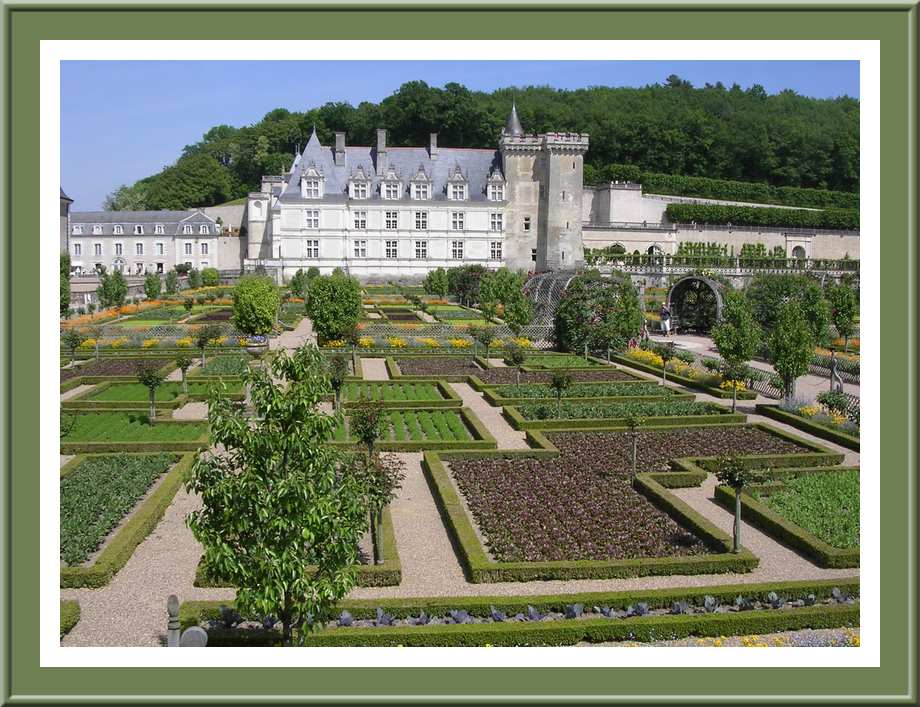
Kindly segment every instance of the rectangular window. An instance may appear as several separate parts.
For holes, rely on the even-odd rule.
[[[504,185],[498,184],[490,186],[489,191],[489,197],[491,201],[504,201]]]
[[[115,224],[113,228],[113,234],[118,235],[124,234],[123,233],[123,229],[121,225],[119,224]]]
[[[413,185],[413,199],[418,200],[426,200],[430,199],[430,185],[426,183],[421,183]]]
[[[367,199],[368,195],[368,186],[366,182],[357,182],[353,184],[353,193],[355,199]]]
[[[503,231],[503,213],[490,213],[490,231]]]
[[[452,200],[466,200],[466,185],[460,184],[452,184],[451,187],[451,192],[450,192]]]
[[[139,262],[135,264],[135,270],[137,274],[144,272],[144,264]]]
[[[76,256],[81,256],[82,254],[82,245],[79,243],[74,243],[73,246],[73,254]]]
[[[398,211],[385,211],[385,230],[396,230],[398,227]]]
[[[187,241],[184,245],[184,254],[187,255],[192,255],[192,250],[193,244]]]
[[[102,254],[102,244],[98,243],[94,244],[94,255],[97,256],[101,256]]]
[[[73,234],[76,235],[82,235],[83,233],[83,229],[81,225],[75,225],[73,228]]]
[[[464,230],[464,212],[451,212],[451,230]]]
[[[309,240],[304,241],[304,258],[319,258],[319,240],[311,240],[307,239]]]
[[[320,198],[320,184],[319,180],[309,180],[305,182],[305,194],[306,198]]]
[[[209,244],[207,243],[201,243],[200,246],[201,251],[201,255],[208,255],[209,253]]]
[[[156,225],[155,228],[155,234],[160,234],[160,235],[164,234],[164,226],[162,225]]]
[[[527,216],[526,216],[524,217],[523,218],[523,231],[530,231],[531,229],[531,217]]]
[[[135,249],[136,255],[143,255],[144,253],[144,247],[143,243],[136,243],[135,245]]]
[[[427,259],[428,255],[428,241],[415,241],[415,259]]]
[[[135,225],[134,228],[134,234],[138,235],[142,235],[144,231],[143,230],[143,226],[141,225]]]
[[[116,256],[121,256],[123,253],[123,244],[117,242],[114,246],[114,251]]]
[[[155,245],[155,249],[156,255],[163,255],[164,253],[164,244],[162,243],[156,243]]]
[[[492,241],[490,244],[490,252],[492,260],[501,260],[503,256],[502,251],[502,242],[498,241]]]
[[[209,233],[209,229],[207,225],[202,224],[199,228],[199,234],[201,234],[205,235]]]
[[[384,198],[390,200],[396,200],[400,198],[400,194],[399,183],[386,183],[384,186]]]
[[[192,234],[192,226],[187,224],[183,226],[183,234],[187,235]]]
[[[319,229],[319,210],[306,210],[305,213],[305,228],[310,229]]]
[[[394,240],[385,241],[385,257],[388,259],[396,259],[398,256],[398,242]]]
[[[415,211],[415,230],[428,230],[428,211]]]
[[[464,242],[455,240],[451,242],[451,258],[455,260],[462,260],[463,256]]]
[[[157,264],[156,262],[156,272],[160,274],[164,273],[164,265],[162,262],[158,262]]]
[[[354,229],[359,230],[365,230],[367,227],[367,211],[353,211],[354,221]]]
[[[367,258],[367,240],[354,240],[354,258]]]
[[[537,260],[537,248],[536,250],[535,248],[531,250],[531,260],[534,262],[538,261]]]

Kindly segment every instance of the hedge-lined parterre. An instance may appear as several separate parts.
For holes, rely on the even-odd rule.
[[[564,398],[647,397],[671,397],[676,394],[674,390],[653,382],[637,382],[610,382],[574,383],[565,390]],[[492,389],[496,396],[507,398],[534,399],[553,399],[557,396],[551,386],[547,384],[524,383],[519,385],[515,384],[496,386]]]
[[[60,379],[62,383],[76,377],[101,377],[105,376],[124,377],[131,377],[135,375],[138,363],[140,359],[135,357],[131,358],[102,358],[70,367],[60,369]],[[146,356],[143,360],[157,366],[166,366],[173,362],[169,359]]]

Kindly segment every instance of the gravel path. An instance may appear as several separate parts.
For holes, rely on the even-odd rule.
[[[60,454],[60,467],[64,466],[76,456],[74,455],[70,455]]]
[[[179,420],[206,420],[208,416],[208,403],[201,401],[193,401],[187,403],[181,407],[174,410],[172,414],[173,418]]]
[[[312,325],[312,320],[305,316],[298,324],[294,330],[282,332],[279,336],[272,338],[269,343],[270,350],[285,349],[293,350],[301,347],[303,344],[316,341]]]
[[[514,430],[501,414],[501,408],[494,407],[487,403],[482,396],[466,383],[449,383],[455,392],[462,398],[464,407],[469,408],[481,420],[485,427],[496,440],[499,449],[527,449],[526,436],[523,431]]]
[[[96,386],[93,385],[81,384],[74,388],[61,394],[59,399],[63,402],[74,398],[90,390]]]
[[[364,380],[375,381],[389,380],[389,375],[386,366],[385,358],[366,358],[362,357],[361,362],[361,366]]]
[[[165,381],[177,382],[181,382],[182,378],[182,371],[177,367],[166,377]],[[193,357],[193,363],[187,370],[186,375],[190,374],[195,368],[200,367],[200,357]]]

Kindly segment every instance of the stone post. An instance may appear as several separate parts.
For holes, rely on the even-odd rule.
[[[178,647],[180,643],[179,603],[177,596],[173,594],[168,596],[167,603],[168,620],[167,629],[167,647]]]

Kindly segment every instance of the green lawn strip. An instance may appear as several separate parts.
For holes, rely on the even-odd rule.
[[[616,419],[634,415],[642,417],[666,417],[706,415],[727,412],[726,408],[710,403],[690,400],[623,401],[615,400],[588,402],[562,401],[561,406],[552,401],[527,403],[517,407],[524,419],[533,420],[556,419]]]
[[[383,556],[383,564],[358,564],[353,566],[356,574],[356,585],[362,587],[397,586],[401,581],[401,566],[391,512],[388,506],[383,510],[380,528]],[[196,569],[194,584],[195,587],[211,588],[230,587],[230,583],[223,580],[210,571],[203,556]]]
[[[84,457],[79,465],[60,479],[60,536],[61,558],[68,566],[75,566],[84,562],[159,477],[177,461],[177,456],[173,454],[139,455],[120,454],[109,456]]]
[[[579,418],[569,417],[555,418],[555,403],[545,402],[547,418],[529,419],[524,417],[517,406],[506,406],[502,407],[503,415],[514,429],[521,430],[532,429],[559,430],[626,429],[626,417],[589,417]],[[696,405],[712,406],[707,411],[701,414],[654,415],[637,412],[642,418],[644,428],[734,424],[746,422],[746,415],[739,413],[732,413],[728,410],[709,403],[692,403]],[[642,409],[643,402],[635,407],[623,407],[624,414],[629,414],[629,410]],[[670,404],[677,405],[679,401],[666,401]],[[563,414],[566,414],[566,404],[563,403]]]
[[[662,386],[658,382],[644,381],[628,381],[624,382],[575,382],[565,392],[563,399],[594,398],[616,398],[671,397],[678,395],[673,389]],[[555,392],[549,384],[531,383],[525,384],[498,385],[489,387],[496,398],[511,398],[541,400],[555,398]]]
[[[860,439],[857,435],[819,423],[773,405],[756,404],[756,412],[764,416],[789,425],[820,438],[830,441],[857,452],[860,450]]]
[[[62,638],[74,628],[80,619],[80,606],[78,602],[74,600],[60,600],[60,637]]]
[[[75,442],[149,442],[196,441],[206,434],[208,429],[207,423],[202,421],[191,422],[181,421],[157,421],[151,425],[145,413],[108,412],[83,412],[75,414],[75,423],[66,436],[62,438],[62,443]]]
[[[151,533],[163,516],[190,471],[194,458],[193,454],[185,454],[167,473],[156,488],[114,535],[92,564],[87,566],[65,567],[60,570],[60,587],[65,588],[89,587],[96,588],[106,585],[127,562],[138,545]]]
[[[391,411],[389,415],[391,431],[389,435],[384,435],[388,439],[392,439],[398,442],[406,440],[407,436],[407,432],[411,436],[411,429],[406,429],[409,427],[401,412],[397,411]]]

